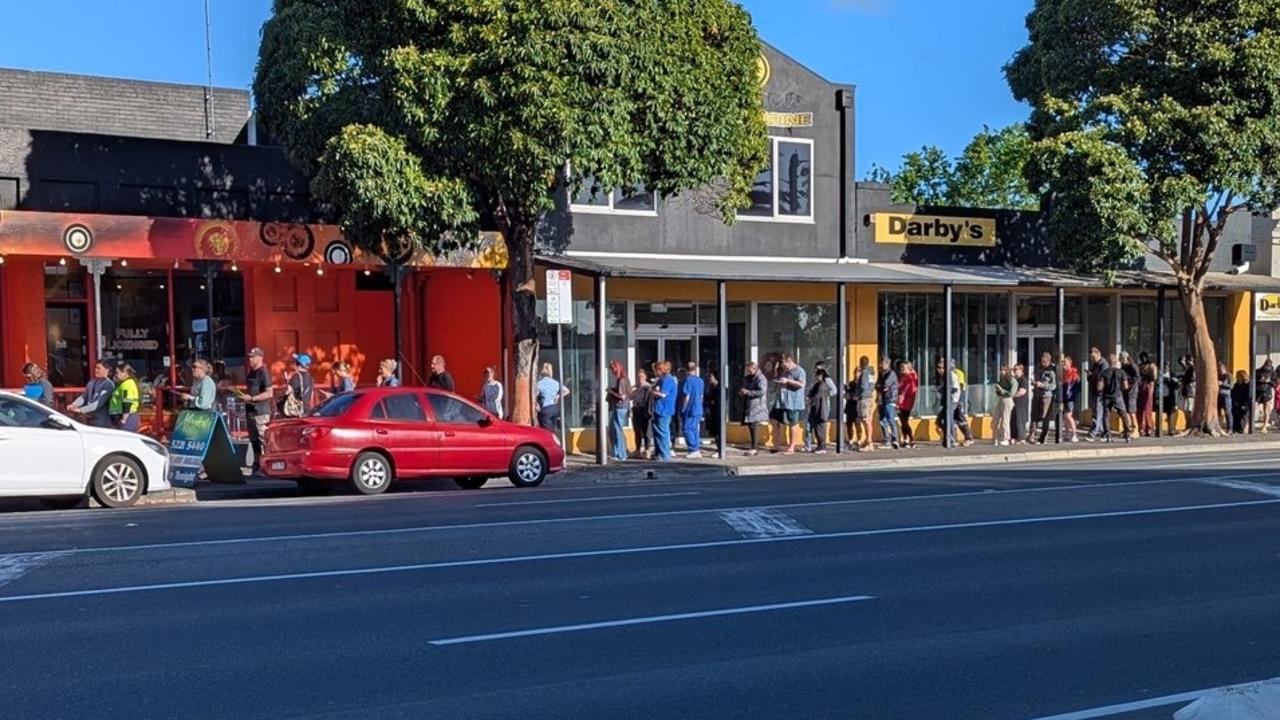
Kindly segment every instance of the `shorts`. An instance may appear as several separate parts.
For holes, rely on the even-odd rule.
[[[857,419],[863,421],[873,419],[874,409],[874,401],[868,399],[864,400],[859,400],[857,408]]]
[[[782,411],[783,415],[781,422],[786,425],[791,426],[800,425],[803,411],[799,410],[792,410],[788,409]]]
[[[781,408],[774,408],[770,410],[769,419],[771,422],[784,423],[785,421],[786,411]]]

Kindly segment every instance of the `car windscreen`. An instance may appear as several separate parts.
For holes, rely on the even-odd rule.
[[[360,397],[360,394],[344,393],[329,398],[316,407],[310,414],[311,417],[319,417],[324,418],[343,416]]]

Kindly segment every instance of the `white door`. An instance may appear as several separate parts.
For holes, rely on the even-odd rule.
[[[49,412],[36,404],[6,396],[0,396],[0,495],[13,495],[77,493],[85,489],[85,476],[83,444],[79,432],[73,429],[61,429],[46,425]]]

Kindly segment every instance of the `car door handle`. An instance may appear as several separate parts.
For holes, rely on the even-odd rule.
[[[444,434],[445,437],[455,437],[456,435],[457,434],[451,431],[446,431]]]
[[[384,429],[376,429],[375,432],[379,435],[387,435],[388,431]]]

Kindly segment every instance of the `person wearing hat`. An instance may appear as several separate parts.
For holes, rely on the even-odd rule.
[[[306,414],[311,410],[314,386],[309,370],[312,363],[311,355],[304,353],[296,353],[292,356],[293,362],[293,369],[286,382],[286,394],[281,400],[281,414],[290,417],[299,417]]]
[[[270,375],[265,366],[264,351],[259,347],[253,347],[248,354],[249,369],[246,376],[246,390],[241,399],[244,401],[249,439],[253,454],[252,468],[255,473],[260,469],[260,459],[262,455],[265,431],[271,417],[274,390]]]

